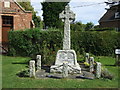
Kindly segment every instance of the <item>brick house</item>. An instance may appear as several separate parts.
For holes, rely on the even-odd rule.
[[[108,27],[116,28],[116,29],[120,30],[120,4],[112,6],[111,5],[110,9],[107,10],[107,11],[102,17],[99,21],[100,26],[101,28]]]
[[[0,2],[0,42],[2,42],[2,45],[4,48],[8,41],[8,31],[13,30],[20,30],[28,28],[33,28],[34,26],[34,24],[32,20],[32,12],[30,11],[25,11],[16,1],[12,0],[2,0],[2,2]]]

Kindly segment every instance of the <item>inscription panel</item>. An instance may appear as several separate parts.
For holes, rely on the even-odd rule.
[[[57,57],[57,59],[56,64],[60,65],[64,63],[65,62],[66,62],[70,65],[74,65],[75,63],[75,54],[72,52],[66,52],[68,51],[64,52],[66,51],[60,51],[62,52],[58,52]]]

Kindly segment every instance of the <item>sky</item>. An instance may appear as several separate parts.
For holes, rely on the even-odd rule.
[[[96,25],[97,25],[100,18],[104,15],[106,11],[105,9],[106,7],[108,8],[104,2],[109,0],[71,0],[69,4],[72,11],[76,14],[76,18],[75,21],[80,21],[85,24],[88,22],[92,22]],[[43,11],[41,10],[42,6],[40,3],[41,2],[44,0],[38,0],[40,1],[36,0],[32,0],[31,3],[35,10],[36,11],[39,13],[37,15],[41,17],[41,19],[43,19],[42,15]],[[92,6],[89,6],[90,5]]]

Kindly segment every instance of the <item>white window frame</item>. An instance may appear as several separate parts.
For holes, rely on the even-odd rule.
[[[10,8],[10,2],[9,1],[5,1],[4,4],[5,9],[6,8]]]

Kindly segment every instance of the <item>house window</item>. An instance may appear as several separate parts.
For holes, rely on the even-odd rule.
[[[3,16],[3,24],[11,24],[12,26],[13,22],[13,17],[11,16]]]
[[[10,8],[10,2],[9,1],[5,1],[4,4],[5,9],[6,8]]]
[[[116,12],[115,15],[115,19],[116,19],[120,18],[120,13],[118,12]]]

